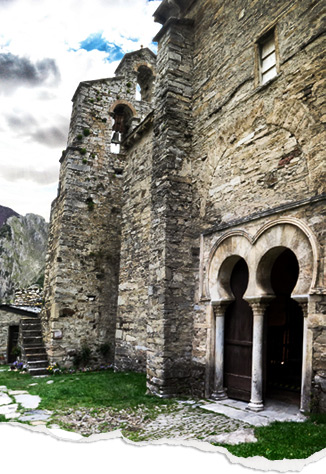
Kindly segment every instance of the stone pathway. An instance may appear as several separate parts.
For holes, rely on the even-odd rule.
[[[206,410],[221,414],[222,414],[233,419],[240,420],[249,423],[254,426],[264,426],[276,421],[289,421],[302,422],[308,419],[301,413],[296,405],[290,404],[280,401],[272,400],[274,401],[267,400],[263,411],[256,413],[247,409],[248,403],[241,401],[229,399],[219,401],[207,402],[200,407]]]
[[[7,389],[7,386],[0,386],[0,415],[4,415],[7,420],[24,421],[28,421],[32,425],[37,425],[44,424],[50,419],[52,412],[45,410],[35,410],[38,406],[41,400],[39,396],[35,395],[30,395],[27,391],[23,390],[16,391]]]
[[[41,400],[37,395],[31,395],[26,391],[13,391],[4,386],[0,386],[0,413],[8,420],[27,422],[31,425],[46,425],[52,433],[64,438],[66,433],[77,436],[89,436],[93,434],[108,433],[118,430],[122,431],[123,436],[136,442],[167,439],[180,440],[198,440],[214,443],[236,444],[246,442],[255,442],[254,427],[266,425],[276,420],[283,421],[302,421],[306,419],[295,406],[280,402],[267,402],[264,411],[258,413],[254,413],[247,410],[247,403],[228,399],[217,402],[208,400],[196,401],[180,401],[176,404],[158,407],[154,412],[143,406],[132,409],[115,410],[108,408],[93,409],[89,408],[70,409],[55,413],[45,410],[37,409]]]
[[[252,426],[247,422],[240,420],[229,418],[221,414],[211,413],[205,413],[200,404],[191,401],[189,402],[179,402],[178,406],[169,413],[164,413],[143,427],[137,437],[138,441],[166,439],[185,440],[199,440],[209,442],[236,444],[243,442],[255,442],[256,440]]]

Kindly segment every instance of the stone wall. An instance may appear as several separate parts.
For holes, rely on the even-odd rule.
[[[127,106],[132,116],[131,127],[135,127],[151,110],[150,102],[136,100],[137,65],[141,60],[155,68],[155,55],[146,48],[132,54],[118,71],[120,75],[113,78],[81,83],[75,94],[67,147],[62,156],[58,195],[52,207],[51,223],[45,285],[45,309],[42,316],[44,335],[50,361],[71,364],[75,352],[87,344],[92,350],[93,359],[99,359],[98,349],[104,344],[110,344],[111,362],[113,359],[119,272],[122,186],[126,157],[122,146],[118,154],[111,147],[112,128],[113,124],[112,115],[117,105]],[[54,339],[54,330],[59,334],[58,339]]]
[[[128,158],[126,162],[124,174],[121,240],[120,269],[118,307],[116,330],[116,338],[115,367],[119,370],[125,370],[146,371],[147,332],[148,312],[148,303],[149,267],[151,258],[149,249],[151,200],[150,187],[152,168],[152,130],[144,134],[140,140],[128,150]]]
[[[324,114],[325,62],[322,47],[324,37],[323,2],[247,2],[208,1],[194,2],[186,17],[194,20],[193,85],[193,137],[192,168],[193,200],[193,226],[198,232],[197,245],[199,245],[199,234],[206,229],[227,225],[255,214],[322,194],[325,190],[323,143],[325,139]],[[211,336],[207,323],[207,311],[205,298],[200,298],[198,282],[193,314],[194,322],[193,356],[193,379],[200,378],[195,384],[199,391],[204,387],[203,376],[208,366],[208,346]],[[275,28],[279,74],[263,87],[257,80],[257,42],[270,28]],[[321,224],[324,220],[322,206],[317,215],[313,204],[289,213],[304,219],[315,232],[322,257],[319,278],[324,273],[324,239]],[[320,344],[314,345],[315,374],[321,373],[323,365]],[[324,317],[320,314],[318,328],[325,324]],[[318,341],[324,341],[320,333]],[[326,283],[320,282],[320,289]]]
[[[162,396],[167,396],[188,390],[191,378],[190,370],[192,335],[192,313],[194,282],[193,278],[194,262],[193,247],[191,167],[192,125],[192,80],[193,68],[192,59],[193,37],[192,22],[174,20],[164,27],[157,38],[159,40],[153,136],[153,167],[151,187],[151,236],[149,277],[150,281],[149,290],[148,342],[147,363],[147,387],[150,392]]]
[[[147,49],[126,55],[118,67],[115,78],[81,83],[75,95],[67,148],[62,156],[59,192],[53,206],[46,278],[46,304],[43,321],[50,361],[70,363],[74,352],[86,344],[92,347],[94,357],[101,344],[109,342],[117,370],[146,370],[148,391],[163,397],[185,392],[208,397],[212,389],[214,327],[211,308],[212,296],[205,285],[212,250],[227,231],[243,235],[254,245],[254,236],[279,220],[282,245],[294,247],[299,261],[304,261],[299,279],[311,282],[298,297],[307,297],[305,376],[304,384],[313,385],[316,406],[325,409],[325,297],[324,198],[325,188],[323,151],[325,114],[323,35],[323,1],[282,1],[248,2],[163,0],[155,17],[164,24],[156,39],[159,43],[156,70],[154,55]],[[275,37],[276,76],[262,86],[259,80],[259,40],[272,29]],[[118,155],[111,150],[112,116],[116,106],[128,106],[131,114],[131,124]],[[307,264],[306,240],[291,239],[293,222],[307,231],[313,251],[313,266]],[[135,99],[137,82],[143,86],[141,102]],[[262,255],[276,244],[266,237]],[[53,340],[54,329],[62,332],[62,338]],[[151,99],[153,78],[156,77],[153,104]]]
[[[201,226],[207,227],[287,202],[298,200],[325,191],[325,185],[321,142],[325,139],[323,106],[326,100],[323,92],[325,85],[325,61],[322,55],[323,35],[323,2],[306,1],[256,2],[221,2],[206,1],[197,3],[189,16],[195,19],[194,79],[194,98],[193,103],[194,129],[193,180],[195,188],[195,208],[199,210]],[[279,74],[268,84],[260,86],[256,79],[257,61],[255,57],[255,45],[261,35],[276,24],[276,39],[278,44]]]

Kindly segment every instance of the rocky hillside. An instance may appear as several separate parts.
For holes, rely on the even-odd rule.
[[[8,218],[12,216],[18,216],[20,215],[10,208],[3,206],[0,205],[0,228],[1,228]]]
[[[28,214],[23,217],[8,208],[1,209],[8,209],[14,213],[11,217],[7,218],[0,227],[0,302],[10,302],[13,298],[15,289],[20,288],[26,288],[35,283],[41,282],[44,274],[45,257],[48,233],[48,225],[43,217],[32,214]]]

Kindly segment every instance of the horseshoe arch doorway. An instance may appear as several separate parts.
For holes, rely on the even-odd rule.
[[[252,347],[253,321],[253,315],[249,304],[242,298],[245,292],[248,284],[249,274],[248,267],[244,259],[240,258],[233,268],[230,279],[230,287],[235,299],[227,308],[225,314],[224,347],[224,383],[228,397],[245,401],[249,401],[251,393]]]
[[[299,275],[299,266],[295,254],[288,248],[283,248],[272,265],[270,273],[270,283],[276,298],[270,304],[266,311],[265,318],[264,340],[265,344],[264,363],[264,385],[265,397],[300,404],[300,399],[302,368],[303,328],[303,313],[298,303],[290,297]]]

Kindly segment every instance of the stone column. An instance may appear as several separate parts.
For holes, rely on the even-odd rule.
[[[255,299],[248,298],[247,300],[253,311],[253,334],[252,357],[251,395],[251,398],[247,408],[256,412],[264,410],[263,397],[263,340],[264,318],[264,314],[270,299],[254,298]]]
[[[302,364],[301,383],[300,406],[300,411],[303,412],[309,411],[310,397],[311,395],[310,391],[311,385],[311,370],[308,369],[309,365],[308,357],[312,350],[312,342],[308,335],[308,297],[305,295],[301,296],[294,296],[293,298],[300,306],[302,310],[303,314],[303,337]]]
[[[225,301],[221,302],[212,302],[213,312],[214,310],[215,334],[215,345],[214,368],[214,390],[211,396],[212,399],[217,400],[221,400],[227,398],[224,388],[224,334],[225,312],[227,305],[231,302]]]

